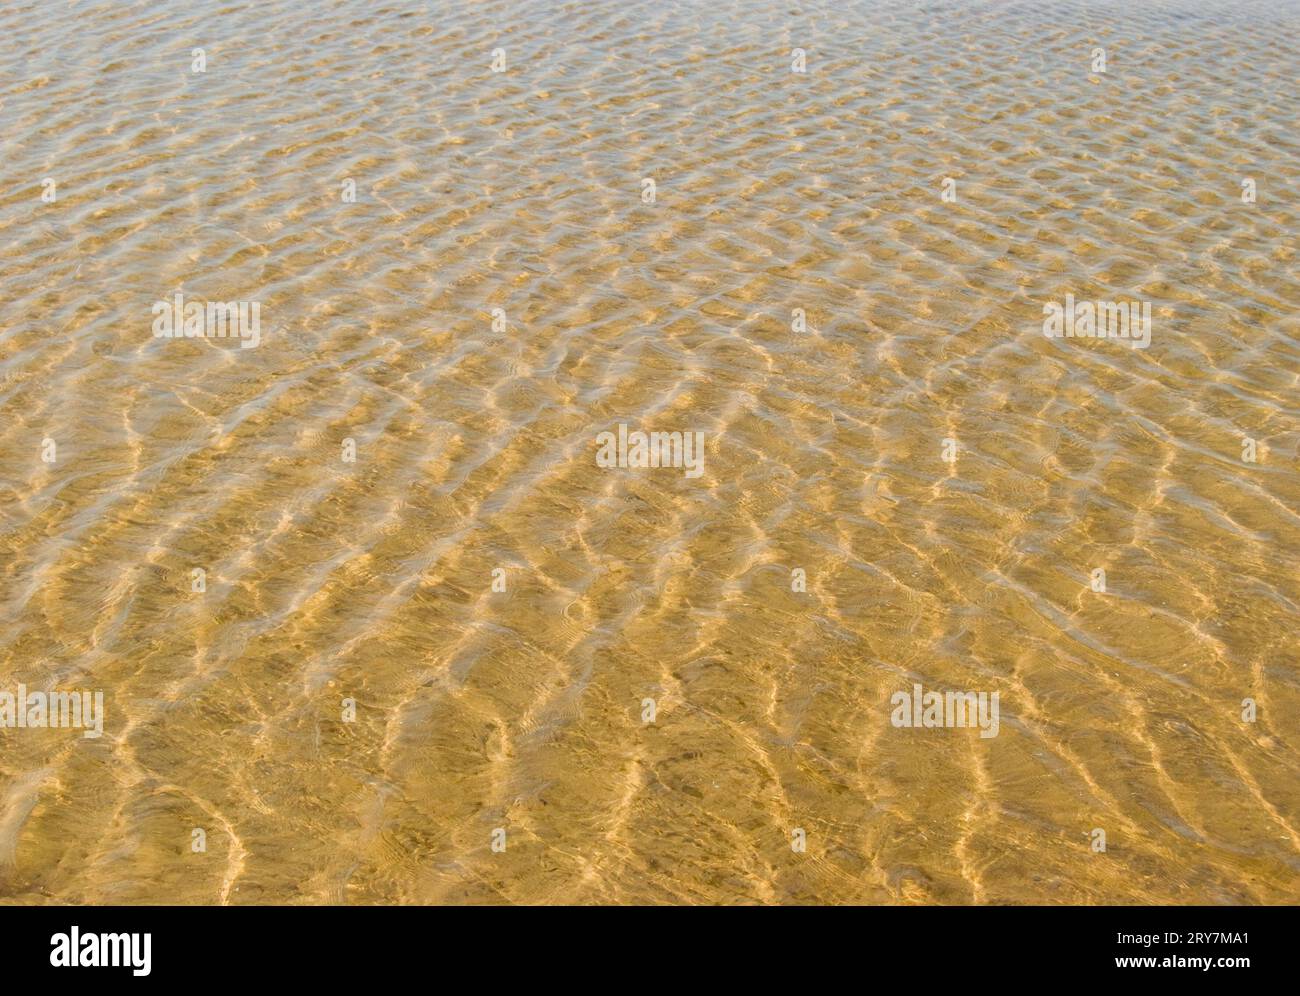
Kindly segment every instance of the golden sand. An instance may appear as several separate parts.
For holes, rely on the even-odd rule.
[[[627,2],[42,4],[21,0],[0,8],[0,689],[103,691],[103,736],[62,728],[0,728],[0,901],[23,903],[1279,903],[1300,901],[1300,503],[1297,308],[1297,5],[1288,3]],[[1151,345],[1044,336],[1043,305],[1067,298],[1150,302]],[[151,305],[174,296],[260,305],[261,344],[153,336]],[[890,696],[913,688],[998,693],[999,732],[892,724]],[[703,432],[703,471],[597,464],[597,435],[628,431]]]

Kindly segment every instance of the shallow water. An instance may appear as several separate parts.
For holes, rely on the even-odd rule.
[[[9,902],[597,902],[1279,903],[1300,901],[1300,575],[1297,70],[1300,9],[1295,3],[706,3],[19,3],[0,9],[0,689],[102,690],[103,736],[66,729],[0,729],[0,899]],[[151,305],[180,291],[189,300],[259,302],[262,343],[153,337]],[[1150,302],[1151,344],[1044,337],[1043,308],[1067,297]],[[890,696],[913,687],[999,693],[999,732],[894,727]],[[597,434],[618,428],[704,433],[703,471],[597,466]]]

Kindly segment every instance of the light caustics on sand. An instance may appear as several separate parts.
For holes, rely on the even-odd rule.
[[[20,0],[0,9],[0,246],[0,691],[102,691],[103,736],[88,737],[60,712],[40,729],[0,723],[0,902],[1113,902],[1282,903],[1300,898],[1297,386],[1297,128],[1295,3],[625,3],[233,3],[42,5]]]

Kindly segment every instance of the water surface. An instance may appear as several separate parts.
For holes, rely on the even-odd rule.
[[[21,903],[842,903],[1280,903],[1300,900],[1300,575],[1297,69],[1300,8],[1289,2],[1079,3],[655,2],[17,3],[0,13],[0,689],[102,689],[104,736],[63,729],[0,729],[0,900]],[[1044,338],[1042,304],[1066,298],[1150,301],[1152,345]],[[151,305],[180,292],[192,300],[260,302],[262,345],[153,337]],[[999,734],[891,726],[890,696],[914,686],[999,693]],[[596,436],[618,427],[705,433],[704,473],[597,467]]]

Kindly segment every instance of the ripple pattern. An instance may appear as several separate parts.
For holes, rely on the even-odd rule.
[[[1300,902],[1300,442],[1298,5],[1291,1],[913,3],[630,0],[13,3],[0,11],[0,689],[102,689],[105,735],[0,727],[0,901],[16,903],[1290,903]],[[192,300],[261,302],[262,344],[152,337],[150,305],[179,292]],[[1152,345],[1045,338],[1041,307],[1064,298],[1151,301]],[[597,467],[595,436],[618,425],[705,433],[704,474]],[[1000,693],[1001,733],[892,727],[890,695],[913,685]]]

